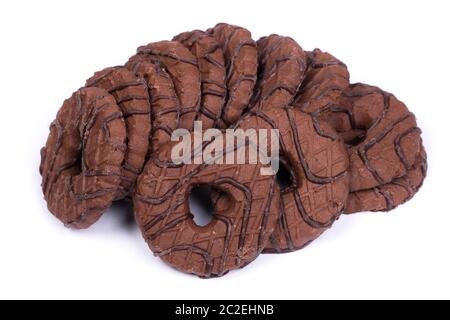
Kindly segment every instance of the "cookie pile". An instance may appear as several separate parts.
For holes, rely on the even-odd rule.
[[[136,219],[144,238],[155,255],[179,270],[206,278],[221,276],[232,270],[246,266],[263,253],[285,253],[303,248],[332,226],[340,215],[366,211],[389,211],[412,198],[422,185],[427,169],[426,156],[414,115],[393,95],[370,85],[350,83],[347,65],[322,50],[305,51],[291,38],[273,35],[254,41],[249,30],[228,24],[219,24],[212,29],[182,33],[172,40],[153,43],[139,48],[125,65],[106,69],[96,73],[63,104],[50,128],[48,140],[41,152],[42,189],[50,212],[70,228],[89,228],[117,200],[133,198]],[[195,121],[201,121],[204,129],[279,129],[280,160],[284,177],[261,174],[262,164],[178,164],[171,161],[172,134],[177,128],[193,132]],[[198,226],[193,220],[188,201],[192,189],[200,185],[210,186],[214,209],[213,220],[206,226]],[[205,144],[191,152],[193,159],[209,145]]]

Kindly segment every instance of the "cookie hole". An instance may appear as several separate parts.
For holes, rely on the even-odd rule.
[[[281,191],[284,192],[294,187],[294,178],[292,175],[292,171],[288,169],[288,165],[283,161],[280,161],[279,166],[278,173],[277,171],[276,179]]]
[[[197,185],[192,188],[190,192],[189,199],[189,203],[190,211],[193,216],[194,223],[198,226],[203,227],[207,226],[213,220],[214,212],[214,205],[212,199],[212,190],[211,186],[207,185]]]

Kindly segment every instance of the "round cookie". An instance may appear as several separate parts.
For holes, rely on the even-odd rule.
[[[125,66],[140,78],[144,79],[147,83],[148,89],[150,94],[150,98],[152,122],[151,144],[150,149],[155,150],[160,146],[171,141],[171,136],[174,130],[180,127],[180,123],[181,106],[171,77],[159,61],[140,61],[140,59],[132,59]]]
[[[421,132],[417,125],[414,114],[410,112],[406,106],[393,95],[375,87],[363,84],[354,84],[345,90],[335,104],[323,109],[318,115],[320,118],[327,119],[334,128],[343,135],[349,145],[350,171],[350,192],[370,189],[390,183],[394,179],[405,176],[419,158],[422,149]]]
[[[46,145],[41,151],[41,159],[40,172],[42,176],[42,188],[49,211],[67,226],[75,228],[86,228],[96,222],[109,207],[117,194],[120,186],[122,171],[122,165],[126,149],[126,131],[123,115],[114,98],[101,88],[82,88],[73,94],[71,98],[65,101],[58,113],[56,119],[50,126],[50,132]]]
[[[257,78],[258,65],[256,44],[249,31],[241,27],[220,23],[206,32],[214,37],[222,47],[224,53],[226,69],[226,81],[228,92],[226,99],[222,118],[227,126],[236,123],[247,108],[253,93]]]
[[[234,165],[222,164],[176,164],[171,161],[173,143],[161,147],[157,155],[148,163],[139,179],[134,200],[136,217],[144,238],[153,252],[168,264],[179,270],[206,278],[222,276],[232,270],[243,267],[256,259],[268,242],[270,236],[273,232],[279,217],[279,191],[274,175],[261,175],[261,165],[249,164]],[[217,200],[212,222],[203,228],[196,225],[190,212],[188,199],[192,188],[199,185],[208,185],[227,195]],[[204,151],[207,145],[195,150],[191,158]],[[221,153],[225,155],[226,151],[217,151]]]
[[[86,87],[96,87],[105,89],[114,97],[124,116],[127,132],[127,150],[124,161],[122,165],[122,176],[118,195],[116,195],[116,200],[122,199],[129,196],[133,191],[137,177],[142,171],[148,151],[150,138],[151,126],[150,106],[147,86],[144,80],[138,78],[131,72],[123,67],[114,67],[105,69],[94,74],[94,76],[87,80]]]
[[[418,174],[423,169],[412,170],[412,166],[416,164],[422,168],[421,160],[417,158],[421,146],[420,131],[415,124],[414,116],[410,114],[406,107],[393,96],[375,87],[360,84],[350,85],[348,72],[346,66],[333,56],[317,49],[309,54],[309,66],[306,78],[300,89],[294,103],[296,107],[312,115],[316,129],[324,135],[336,138],[336,133],[347,145],[350,155],[350,191],[349,202],[346,206],[345,213],[353,213],[357,211],[378,211],[393,208],[407,200],[413,191],[419,189],[413,185],[404,196],[404,191],[397,193],[401,195],[390,201],[390,195],[382,190],[392,189],[392,180],[398,179],[407,180],[411,170]],[[320,125],[324,122],[330,124],[335,131],[328,131]],[[398,116],[405,116],[404,124]],[[387,164],[390,158],[391,165]],[[377,171],[383,171],[382,175]],[[395,157],[393,150],[397,153]],[[418,175],[411,173],[414,177]]]
[[[334,118],[321,117],[322,122],[318,120],[318,116],[326,114],[323,112],[334,108],[338,100],[349,86],[349,73],[345,64],[330,54],[322,51],[318,48],[313,51],[308,53],[308,69],[305,78],[300,87],[294,99],[294,107],[310,114],[314,123],[316,130],[325,136],[329,136],[331,139],[342,138],[346,139],[347,135],[343,137],[341,132],[336,128],[330,131],[320,125],[323,123],[328,123],[332,122]],[[351,132],[357,134],[357,130]]]
[[[197,60],[189,50],[182,44],[176,41],[160,41],[162,42],[152,43],[138,48],[138,53],[134,56],[130,58],[129,62],[140,62],[145,61],[154,62],[158,62],[164,67],[171,78],[180,104],[175,106],[173,110],[166,110],[166,112],[177,112],[179,120],[179,128],[183,128],[189,130],[193,130],[194,126],[194,122],[197,118],[199,114],[201,106],[201,83]]]
[[[178,41],[188,48],[197,59],[201,77],[202,91],[201,112],[197,120],[202,121],[203,128],[215,128],[226,127],[221,119],[227,91],[225,80],[226,78],[226,70],[223,51],[219,44],[213,37],[202,31],[196,30],[190,32],[186,32],[174,37],[173,41]]]
[[[305,77],[307,66],[307,55],[297,43],[292,38],[276,35],[271,35],[257,40],[258,59],[259,63],[258,80],[255,90],[250,109],[256,108],[262,110],[270,108],[284,107],[292,104],[294,98]]]
[[[281,190],[280,220],[265,251],[267,253],[281,253],[294,251],[302,248],[327,230],[341,214],[347,200],[349,187],[348,162],[347,150],[339,138],[332,138],[322,135],[316,130],[312,116],[299,110],[290,107],[272,109],[264,111],[255,111],[245,117],[237,124],[237,128],[244,129],[254,128],[271,130],[275,129],[279,130],[280,142],[280,161],[289,174],[290,185]],[[331,131],[327,124],[323,123],[324,127]]]

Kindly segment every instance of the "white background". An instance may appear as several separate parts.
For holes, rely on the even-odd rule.
[[[449,174],[450,86],[449,1],[238,1],[207,1],[199,8],[200,1],[16,1],[0,1],[0,51],[1,129],[0,186],[1,190],[0,249],[0,298],[117,298],[172,299],[235,298],[258,299],[342,298],[450,298],[450,235]],[[347,63],[354,82],[371,83],[396,94],[417,116],[429,157],[429,175],[423,188],[413,200],[389,214],[373,213],[343,217],[332,229],[306,249],[289,255],[262,256],[250,266],[219,279],[203,280],[174,271],[152,256],[135,225],[120,207],[110,210],[99,223],[84,232],[67,230],[47,212],[40,189],[39,150],[46,140],[49,125],[63,101],[98,69],[124,63],[139,45],[170,38],[183,31],[214,26],[218,21],[241,25],[251,30],[255,38],[272,33],[292,36],[308,51],[318,47],[333,54]]]

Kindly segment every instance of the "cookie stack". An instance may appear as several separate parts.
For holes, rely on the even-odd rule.
[[[50,128],[48,140],[41,153],[42,188],[50,212],[70,228],[86,228],[94,224],[115,200],[133,198],[136,218],[144,238],[155,255],[179,270],[206,278],[221,276],[232,270],[244,267],[257,258],[260,253],[284,253],[302,249],[332,226],[340,215],[366,211],[389,211],[412,198],[422,185],[427,169],[426,156],[414,115],[393,95],[370,85],[350,83],[346,65],[322,50],[305,51],[291,38],[273,35],[254,41],[249,30],[228,24],[219,24],[212,29],[182,33],[170,41],[163,41],[140,47],[125,65],[106,69],[95,74],[63,104]],[[284,177],[263,174],[264,164],[190,161],[178,164],[172,160],[173,133],[180,128],[193,137],[196,120],[201,123],[203,129],[217,129],[215,138],[194,148],[189,156],[192,160],[220,139],[225,129],[260,130],[279,130],[279,159]],[[210,186],[214,209],[213,220],[206,227],[195,224],[189,206],[189,196],[193,188],[200,185]],[[224,157],[231,151],[223,147],[219,152]],[[239,152],[244,144],[232,149]]]

